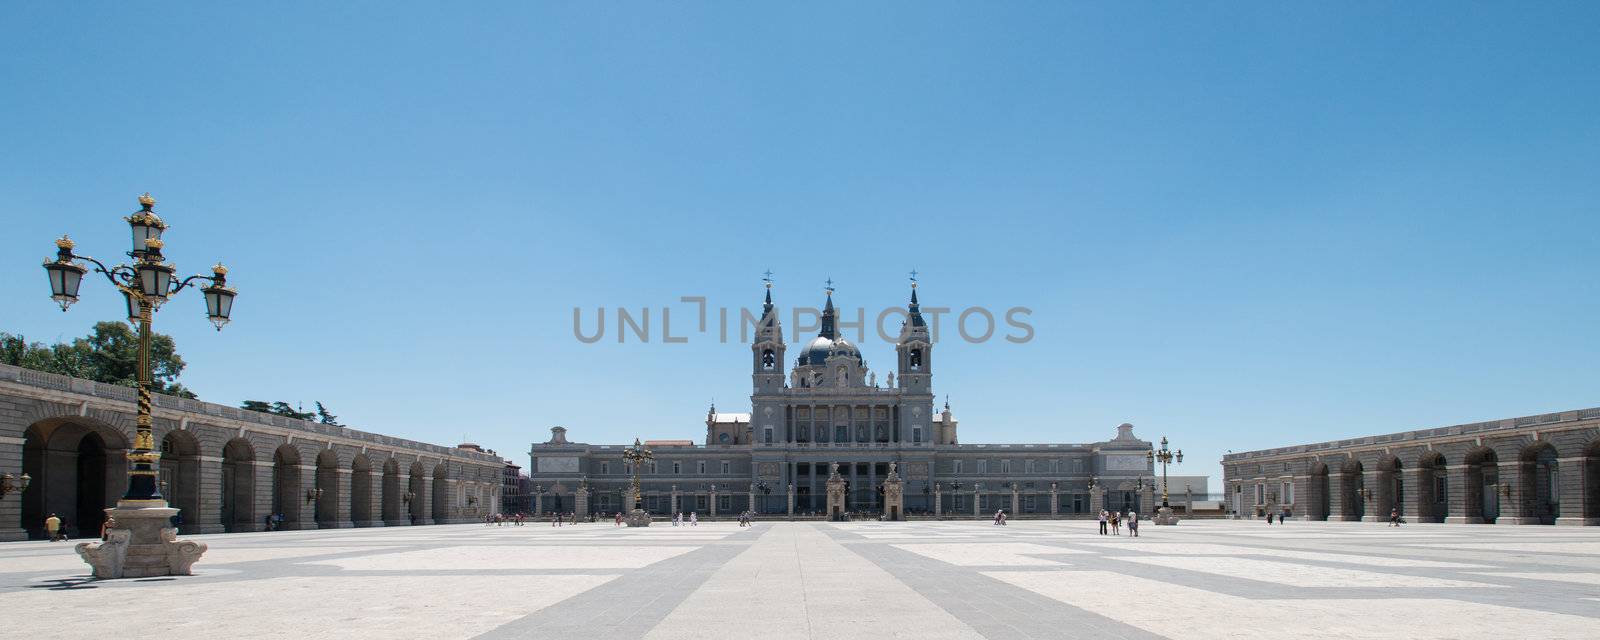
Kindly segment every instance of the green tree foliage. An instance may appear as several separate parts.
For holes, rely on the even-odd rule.
[[[336,421],[337,417],[328,413],[320,402],[316,403],[317,410],[313,412],[301,411],[285,402],[280,401],[270,402],[255,400],[247,400],[240,404],[241,409],[284,416],[300,420],[320,422],[341,427]]]
[[[31,369],[131,387],[137,387],[138,334],[125,323],[107,321],[96,323],[88,336],[53,345],[27,341],[23,336],[0,332],[0,362]],[[157,333],[152,336],[151,361],[152,387],[153,392],[189,398],[197,396],[176,381],[186,364],[176,351],[175,342],[170,336]]]

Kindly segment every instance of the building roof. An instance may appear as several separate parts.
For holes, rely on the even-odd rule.
[[[751,413],[717,413],[712,416],[712,421],[716,423],[749,423],[751,418]]]

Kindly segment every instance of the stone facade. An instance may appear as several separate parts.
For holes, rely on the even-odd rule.
[[[1600,409],[1584,409],[1225,455],[1222,461],[1228,509],[1243,517],[1259,517],[1288,508],[1292,517],[1317,520],[1387,521],[1392,509],[1411,522],[1600,525]]]
[[[934,346],[914,291],[894,352],[896,367],[880,382],[857,348],[839,332],[830,290],[818,333],[803,349],[789,370],[781,325],[769,289],[751,349],[751,412],[707,412],[703,445],[690,440],[646,441],[656,457],[641,470],[643,508],[660,515],[683,512],[733,514],[750,508],[760,514],[821,515],[827,512],[827,486],[831,465],[838,464],[845,512],[879,515],[886,508],[882,491],[892,462],[898,467],[904,514],[962,517],[1004,509],[1015,515],[1045,517],[1088,517],[1097,493],[1107,507],[1149,511],[1157,492],[1147,456],[1152,444],[1135,436],[1132,425],[1122,424],[1111,440],[1084,444],[961,444],[957,424],[948,402],[936,412],[933,388]],[[627,445],[597,445],[568,441],[566,428],[554,427],[550,441],[532,444],[530,474],[542,512],[574,510],[576,488],[585,482],[592,493],[586,505],[609,515],[620,509],[634,470],[622,457]]]
[[[485,453],[440,446],[187,399],[156,395],[154,435],[162,450],[161,471],[162,493],[179,512],[179,531],[184,534],[264,530],[268,515],[282,513],[284,529],[389,526],[472,521],[493,510],[500,500],[503,459]],[[52,512],[58,514],[76,537],[98,537],[104,508],[113,506],[126,489],[126,452],[134,436],[135,391],[130,388],[0,365],[0,473],[31,475],[29,490],[0,498],[0,541],[43,537],[43,519]]]

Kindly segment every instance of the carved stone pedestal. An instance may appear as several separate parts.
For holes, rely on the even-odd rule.
[[[105,579],[179,575],[192,575],[191,567],[208,548],[204,543],[176,540],[177,530],[171,526],[170,519],[180,511],[166,506],[164,501],[121,501],[117,507],[105,510],[118,526],[108,531],[107,541],[100,543],[79,543],[75,550],[93,569],[95,577]]]
[[[652,519],[650,515],[642,509],[635,508],[628,513],[624,518],[624,522],[627,527],[647,527],[651,525]]]
[[[1179,523],[1179,518],[1173,514],[1173,510],[1168,506],[1161,506],[1158,511],[1153,521],[1155,525],[1175,525]]]

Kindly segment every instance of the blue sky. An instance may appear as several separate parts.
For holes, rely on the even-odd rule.
[[[50,303],[40,262],[63,231],[98,258],[126,250],[125,216],[149,190],[172,225],[166,254],[188,273],[225,259],[241,292],[233,324],[219,334],[205,322],[198,296],[177,300],[157,320],[191,364],[181,380],[208,401],[321,400],[353,426],[445,444],[467,437],[525,464],[527,445],[561,424],[579,441],[615,443],[642,437],[702,438],[705,407],[747,408],[748,350],[694,333],[684,296],[706,296],[711,307],[757,304],[762,270],[773,269],[780,306],[820,305],[824,278],[834,278],[840,305],[875,310],[905,302],[907,270],[920,270],[925,305],[1030,309],[1036,336],[1029,344],[944,342],[937,348],[936,392],[950,395],[966,442],[1073,442],[1106,439],[1125,420],[1186,450],[1184,472],[1214,474],[1224,452],[1597,405],[1600,121],[1600,9],[1591,3],[1344,3],[1324,8],[1223,4],[809,4],[788,6],[536,3],[442,6],[387,3],[221,6],[6,4],[0,54],[1,185],[7,197],[0,328],[44,340],[73,337],[120,312],[115,292],[95,282],[68,315]],[[572,336],[572,309],[669,307],[688,344],[581,343]],[[892,366],[891,347],[869,338],[864,355],[883,374]]]

